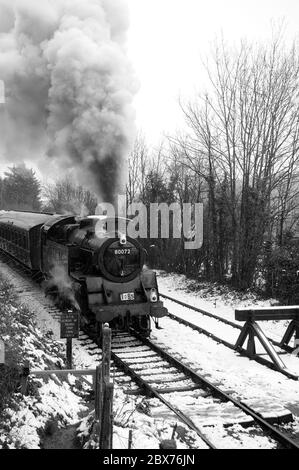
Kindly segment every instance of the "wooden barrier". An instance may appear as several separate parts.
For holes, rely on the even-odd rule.
[[[282,348],[290,351],[295,350],[297,344],[299,344],[299,306],[287,306],[283,307],[252,308],[238,309],[235,310],[235,319],[239,321],[244,321],[245,323],[237,340],[235,345],[235,349],[246,354],[253,359],[256,355],[255,339],[259,340],[261,344],[269,356],[275,368],[281,372],[285,373],[293,378],[299,378],[292,373],[288,371],[284,363],[256,321],[281,320],[291,320],[279,345]],[[289,345],[290,341],[295,333],[295,344],[293,350]],[[248,339],[246,351],[243,347],[244,343],[248,337]]]

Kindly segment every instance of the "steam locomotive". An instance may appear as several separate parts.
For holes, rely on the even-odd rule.
[[[136,330],[147,336],[150,332],[150,317],[156,320],[168,313],[160,300],[155,272],[144,267],[145,251],[137,240],[128,237],[118,229],[128,223],[127,219],[112,219],[105,216],[93,216],[81,218],[71,215],[62,215],[43,213],[8,211],[0,211],[0,249],[14,258],[30,270],[33,276],[42,278],[47,292],[55,296],[58,301],[74,309],[78,309],[83,323],[95,325],[99,332],[102,323],[109,322],[111,327],[118,330],[124,330],[131,326]]]

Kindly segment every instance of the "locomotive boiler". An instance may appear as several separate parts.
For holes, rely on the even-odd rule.
[[[72,308],[78,309],[84,323],[99,325],[108,321],[112,328],[120,330],[131,327],[147,336],[150,332],[150,318],[158,319],[168,313],[159,298],[158,286],[155,272],[145,267],[145,252],[138,240],[127,237],[120,229],[119,225],[123,226],[129,221],[125,219],[112,219],[105,216],[95,216],[80,218],[70,215],[63,215],[27,212],[4,211],[0,212],[0,248],[32,271],[33,276],[42,277],[45,282],[46,290],[56,296],[58,301]]]

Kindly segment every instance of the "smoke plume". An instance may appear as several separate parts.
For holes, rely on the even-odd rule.
[[[71,279],[68,275],[66,270],[63,266],[55,265],[50,271],[50,278],[44,282],[43,286],[45,290],[49,292],[53,289],[59,294],[59,298],[61,302],[67,302],[68,305],[71,306],[77,310],[81,310],[75,296],[75,291],[77,287],[73,283]]]
[[[122,0],[0,0],[0,77],[5,83],[6,105],[2,107],[0,118],[0,145],[8,162],[35,158],[40,168],[49,170],[49,161],[55,178],[59,172],[71,170],[77,183],[87,185],[105,202],[112,202],[124,178],[125,163],[134,135],[134,115],[132,100],[138,86],[124,49],[128,20],[127,6]]]

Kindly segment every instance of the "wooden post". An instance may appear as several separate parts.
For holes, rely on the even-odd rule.
[[[66,343],[66,353],[67,365],[67,369],[72,369],[72,338],[67,338]]]
[[[176,423],[173,429],[171,440],[173,440],[175,436],[175,434],[177,427],[177,423]]]
[[[102,378],[103,380],[107,379],[107,383],[110,379],[110,373],[111,351],[111,329],[110,329],[108,324],[107,323],[103,325],[102,336]]]
[[[100,393],[102,401],[101,402],[101,412],[100,421],[101,425],[100,436],[100,449],[112,449],[113,423],[113,385],[110,381],[111,346],[111,330],[108,324],[104,324],[102,331],[102,365],[101,376]]]
[[[299,357],[299,322],[298,319],[295,323],[295,331],[294,346],[294,350],[293,354],[298,355]]]
[[[98,442],[100,448],[101,431],[101,427],[102,407],[103,406],[102,399],[103,398],[102,389],[101,367],[100,365],[96,367],[95,378],[95,429]]]
[[[98,366],[96,367],[95,380],[95,419],[98,420],[99,420],[100,410],[100,382],[99,378],[100,374],[100,367]]]
[[[113,383],[107,383],[105,380],[104,385],[104,395],[102,413],[101,428],[100,449],[112,449],[113,425],[113,387],[114,389]]]
[[[128,449],[131,449],[132,447],[132,443],[133,431],[131,430],[129,430],[128,446]]]

